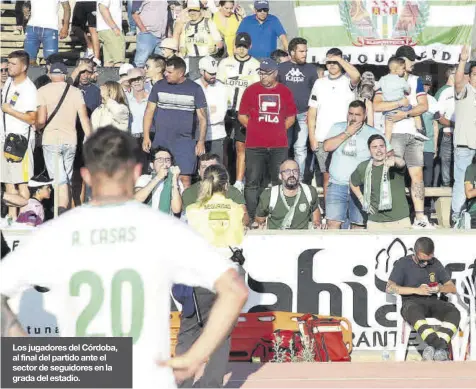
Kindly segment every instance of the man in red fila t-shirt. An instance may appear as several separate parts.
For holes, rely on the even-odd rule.
[[[295,122],[297,110],[291,90],[284,85],[277,82],[278,65],[273,59],[264,59],[261,63],[259,68],[260,82],[251,85],[245,90],[240,104],[238,120],[246,128],[245,155],[246,160],[245,185],[244,193],[251,221],[254,220],[255,213],[260,195],[264,188],[264,179],[266,170],[268,170],[271,178],[272,186],[280,183],[278,176],[279,165],[288,157],[288,144],[287,131]]]

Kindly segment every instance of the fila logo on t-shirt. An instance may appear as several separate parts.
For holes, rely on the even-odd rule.
[[[279,123],[280,103],[280,95],[276,94],[259,94],[259,111],[260,115],[258,121],[260,122],[264,121],[270,123]]]
[[[286,75],[286,81],[291,82],[299,83],[304,81],[304,74],[298,69],[300,68],[291,68],[289,72]]]

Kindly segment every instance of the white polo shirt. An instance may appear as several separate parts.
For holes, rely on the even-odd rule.
[[[323,78],[316,80],[312,89],[309,101],[309,107],[317,108],[317,114],[315,132],[318,142],[324,142],[330,129],[335,123],[347,121],[347,116],[349,104],[356,99],[355,88],[351,83],[350,77],[345,73],[339,77],[334,79],[327,76]]]
[[[36,111],[38,107],[37,94],[37,89],[28,76],[21,84],[15,85],[12,79],[8,78],[2,90],[1,100],[2,104],[6,102],[12,105],[15,110],[24,113]],[[5,134],[12,133],[18,134],[27,137],[30,125],[18,119],[11,115],[6,114],[5,117],[6,130],[4,129],[3,116],[3,110],[1,113],[2,117],[0,121],[0,131],[1,139],[4,140]],[[34,136],[34,132],[33,128],[30,136]]]
[[[214,85],[204,86],[200,78],[194,81],[203,89],[206,98],[208,109],[208,118],[207,122],[208,124],[206,137],[206,141],[222,139],[226,137],[225,125],[224,121],[228,106],[227,99],[227,87],[222,83],[218,79]],[[199,129],[197,125],[196,138],[197,140],[199,136]]]
[[[109,10],[112,18],[116,25],[122,30],[122,0],[97,0],[97,31],[105,31],[111,29],[107,23],[105,22],[99,9],[99,4],[106,6]]]
[[[31,0],[31,16],[28,22],[28,26],[46,28],[57,30],[59,29],[59,9],[60,3],[65,3],[69,0]]]

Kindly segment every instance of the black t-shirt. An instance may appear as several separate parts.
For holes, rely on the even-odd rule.
[[[449,274],[438,259],[435,258],[432,264],[427,265],[425,268],[421,268],[413,259],[413,255],[410,255],[403,257],[396,262],[388,280],[395,282],[398,285],[404,287],[411,287],[416,288],[423,284],[429,284],[435,282],[443,285],[451,279]],[[427,298],[427,296],[413,295],[402,296],[403,299],[421,297]],[[436,297],[436,294],[435,294],[430,297]]]
[[[278,77],[278,81],[288,87],[293,93],[298,111],[298,113],[302,113],[308,111],[308,104],[312,89],[316,80],[318,79],[317,70],[316,66],[308,63],[302,64],[296,64],[290,61],[279,64]]]

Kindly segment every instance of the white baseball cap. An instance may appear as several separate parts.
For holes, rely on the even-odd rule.
[[[133,64],[125,63],[119,67],[119,73],[118,71],[120,77],[127,75],[128,71],[134,68]]]
[[[178,43],[175,39],[171,38],[165,38],[160,44],[160,48],[165,48],[170,49],[176,51],[178,51]]]
[[[199,62],[199,70],[203,70],[211,74],[216,74],[218,69],[218,61],[214,58],[210,56],[207,56],[202,58]]]

